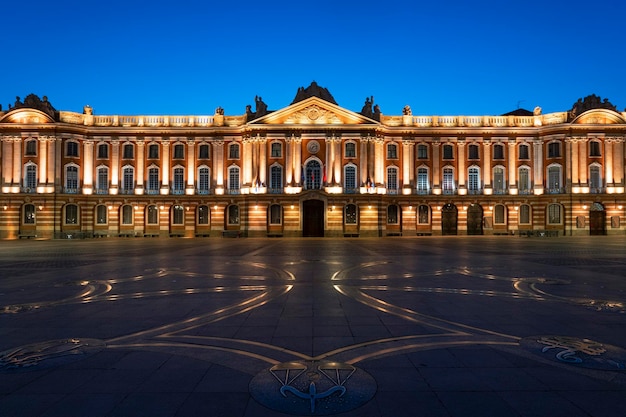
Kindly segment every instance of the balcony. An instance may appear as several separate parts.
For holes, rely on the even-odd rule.
[[[554,188],[547,188],[546,190],[546,194],[563,194],[565,193],[565,189],[563,188],[556,187]]]
[[[283,189],[282,187],[279,187],[275,188],[268,188],[268,193],[271,194],[281,194],[283,193]]]
[[[78,194],[79,190],[77,187],[64,187],[63,192],[66,194]]]

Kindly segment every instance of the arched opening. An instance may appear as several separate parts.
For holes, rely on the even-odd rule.
[[[591,205],[589,212],[589,219],[590,235],[606,235],[606,212],[604,206],[600,203],[596,202]]]
[[[483,235],[483,211],[482,207],[478,204],[472,204],[468,206],[467,215],[467,235]]]

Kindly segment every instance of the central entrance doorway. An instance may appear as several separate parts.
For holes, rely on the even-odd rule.
[[[441,211],[442,221],[442,235],[457,235],[457,222],[458,214],[456,206],[450,203],[444,205]]]
[[[307,200],[303,202],[303,213],[302,217],[303,231],[302,233],[303,237],[324,237],[324,202],[320,200]]]
[[[472,204],[468,206],[467,215],[467,235],[483,235],[483,211],[481,206],[477,204]]]

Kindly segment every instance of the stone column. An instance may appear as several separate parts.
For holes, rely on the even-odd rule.
[[[572,186],[575,184],[580,186],[579,163],[579,158],[578,145],[579,139],[571,137],[566,139],[566,145],[568,149],[567,154],[572,156],[570,161],[571,167],[571,182]]]
[[[375,165],[375,174],[372,180],[375,181],[376,186],[384,188],[386,187],[385,162],[384,141],[384,137],[380,136],[375,139],[375,159],[374,163]]]
[[[244,137],[242,141],[243,142],[241,159],[243,159],[242,168],[242,177],[241,179],[242,183],[242,187],[249,187],[252,182],[252,157],[253,159],[252,150],[252,143],[250,137]]]
[[[441,169],[440,150],[441,142],[432,142],[432,186],[433,190],[438,189],[436,190],[441,190]]]
[[[613,173],[613,138],[604,138],[605,150],[604,161],[605,159],[605,186],[612,186],[614,182]]]
[[[92,140],[85,138],[83,141],[83,175],[82,194],[92,194],[93,190],[94,156],[93,152],[94,148],[94,144]]]
[[[162,156],[161,163],[162,161],[161,174],[162,176],[160,194],[164,195],[169,194],[170,166],[170,144],[168,140],[162,140]]]
[[[302,178],[302,141],[301,137],[293,137],[294,150],[293,154],[294,158],[294,175],[296,183],[300,183]]]
[[[517,194],[517,177],[516,154],[516,149],[517,143],[514,141],[510,141],[508,144],[508,188],[510,194]]]
[[[614,139],[613,168],[613,178],[616,185],[624,186],[624,137],[618,137]]]
[[[44,145],[47,149],[46,154],[47,164],[46,162],[47,168],[46,183],[48,187],[49,192],[54,192],[54,184],[56,172],[55,164],[56,156],[55,158],[56,142],[56,136],[48,136],[45,141]]]
[[[213,163],[213,170],[212,168],[213,179],[216,189],[219,193],[220,188],[223,192],[224,186],[224,168],[223,164],[224,156],[224,141],[221,139],[216,139],[212,141]]]
[[[19,187],[22,183],[21,179],[22,175],[21,173],[23,169],[22,164],[22,151],[21,153],[23,143],[22,138],[18,136],[13,136],[13,168],[12,183]]]
[[[136,183],[135,194],[144,194],[144,183],[145,161],[145,144],[143,139],[138,138],[136,143],[137,147],[136,160]]]
[[[119,152],[120,146],[117,137],[111,141],[111,167],[110,169],[111,175],[110,194],[118,194],[119,186],[119,176],[120,172],[119,159]]]
[[[260,183],[267,188],[267,139],[263,136],[259,141],[258,174]]]
[[[543,143],[542,139],[537,139],[533,144],[533,176],[534,188],[535,194],[543,194],[544,190],[543,178],[544,178]]]
[[[588,161],[587,146],[586,146],[588,139],[582,139],[578,141],[578,155],[579,171],[578,173],[579,177],[579,181],[581,184],[588,185]]]
[[[466,190],[466,171],[465,156],[465,152],[466,142],[457,142],[458,158],[457,166],[458,176],[458,190]]]
[[[334,158],[333,137],[326,137],[325,142],[325,151],[324,172],[323,176],[325,176],[328,184],[333,184],[333,171],[332,167],[334,162]]]
[[[412,180],[411,173],[411,168],[413,165],[411,158],[411,153],[410,151],[412,143],[408,140],[403,140],[402,143],[402,188],[410,189]]]
[[[288,186],[294,185],[293,170],[293,155],[292,157],[293,149],[293,137],[286,136],[285,139],[285,185]]]
[[[342,154],[341,150],[342,142],[341,137],[335,137],[334,140],[334,183],[338,186],[342,184]]]
[[[483,142],[483,167],[482,165],[483,174],[484,190],[492,190],[492,175],[491,168],[492,170],[491,159],[491,143],[488,141]]]
[[[360,184],[356,185],[361,185],[366,184],[368,177],[368,146],[369,138],[365,137],[361,137],[359,142],[360,142],[359,164],[360,178]]]
[[[47,148],[48,136],[40,136],[38,139],[39,165],[39,183],[45,186],[48,184],[48,172],[47,161],[48,163],[47,154]]]
[[[195,144],[193,138],[188,138],[187,143],[187,177],[186,194],[190,195],[194,194],[195,184],[196,163],[195,154]]]

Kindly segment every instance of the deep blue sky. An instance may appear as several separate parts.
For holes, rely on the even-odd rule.
[[[339,105],[359,112],[366,97],[372,95],[384,114],[400,115],[403,105],[410,104],[414,114],[465,115],[501,114],[522,107],[531,110],[538,105],[546,112],[568,110],[577,99],[593,93],[608,99],[622,112],[626,106],[626,4],[625,0],[587,1],[432,1],[365,0],[345,2],[338,0],[293,1],[193,1],[161,2],[152,0],[66,1],[6,1],[1,10],[0,101],[4,107],[30,93],[47,96],[56,109],[81,112],[84,104],[92,105],[96,114],[149,114],[195,115],[212,114],[218,105],[229,115],[242,114],[257,94],[261,95],[271,111],[288,106],[300,86],[306,87],[314,80],[331,91]]]

